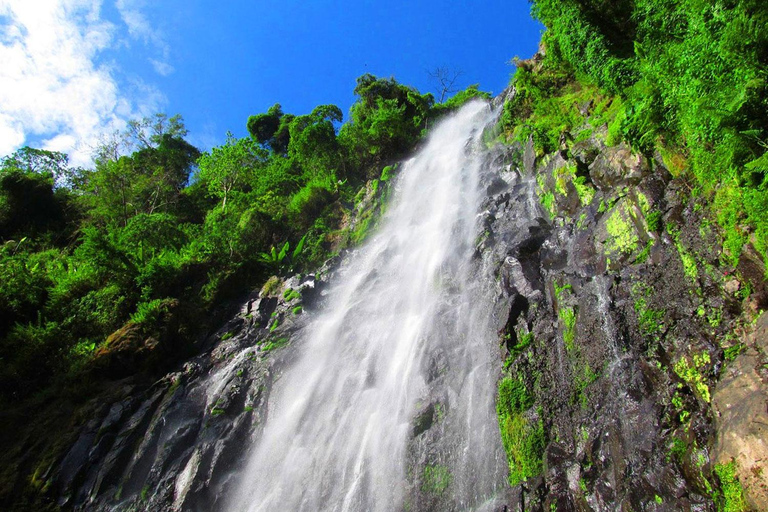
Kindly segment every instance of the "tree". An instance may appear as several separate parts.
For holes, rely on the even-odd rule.
[[[334,124],[342,121],[343,115],[340,109],[335,105],[322,105],[317,107],[308,115],[295,117],[289,126],[290,140],[288,148],[289,155],[294,158],[307,170],[312,170],[314,175],[318,172],[330,170],[334,162],[339,161],[338,154],[339,147],[336,138],[336,130]]]
[[[266,113],[250,116],[247,122],[247,128],[252,137],[260,144],[264,147],[270,149],[277,154],[286,155],[290,139],[289,127],[295,116],[291,114],[283,114],[281,104],[274,104]]]
[[[435,90],[437,91],[439,99],[438,102],[443,103],[447,95],[449,95],[459,91],[459,89],[454,87],[458,78],[464,74],[461,70],[455,70],[442,66],[431,71],[427,71],[427,73],[430,78],[435,84]]]
[[[7,239],[14,236],[35,236],[44,232],[61,231],[65,223],[66,211],[71,198],[66,190],[56,191],[55,184],[57,179],[64,181],[80,175],[82,171],[68,168],[68,156],[61,153],[25,147],[0,160],[0,239]]]
[[[137,214],[173,211],[188,180],[191,169],[200,154],[196,148],[182,139],[167,133],[160,137],[156,146],[145,147],[135,152],[130,156],[123,156],[116,160],[98,161],[95,170],[88,174],[84,187],[85,193],[84,201],[91,206],[91,216],[104,222],[116,222],[125,227],[130,217]]]
[[[222,199],[222,209],[226,210],[227,199],[231,192],[237,187],[241,186],[247,180],[247,175],[263,164],[268,158],[267,151],[257,145],[257,141],[252,138],[237,139],[228,131],[226,143],[222,146],[214,147],[209,153],[205,153],[197,160],[199,180],[206,182],[209,192]]]
[[[97,164],[109,161],[116,161],[122,156],[137,150],[157,148],[166,135],[176,139],[182,139],[187,136],[188,131],[180,114],[169,117],[164,113],[157,113],[150,117],[145,117],[139,120],[130,120],[127,124],[127,128],[123,131],[116,131],[109,135],[102,138],[101,142],[95,149],[93,153],[94,160]]]
[[[370,74],[365,74],[357,79],[357,85],[354,91],[359,100],[351,108],[351,122],[346,123],[339,132],[339,140],[355,167],[363,167],[402,156],[404,152],[412,148],[414,143],[420,138],[428,120],[434,101],[433,95],[429,93],[422,95],[416,89],[399,84],[394,78],[382,79]]]

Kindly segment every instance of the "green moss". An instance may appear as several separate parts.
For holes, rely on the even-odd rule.
[[[577,230],[581,230],[585,229],[586,226],[587,214],[586,212],[582,212],[577,220],[576,224],[576,228]]]
[[[280,348],[288,344],[290,338],[284,337],[280,337],[282,338],[271,339],[266,342],[262,345],[262,350],[266,352]]]
[[[747,510],[747,504],[744,495],[742,485],[738,480],[736,474],[736,462],[732,460],[729,464],[718,464],[714,466],[714,471],[720,481],[722,492],[722,498],[718,504],[718,510],[721,512],[741,512]]]
[[[653,233],[660,233],[663,227],[662,212],[657,210],[653,210],[646,214],[646,220],[649,231]]]
[[[381,181],[384,182],[388,181],[393,175],[396,169],[396,166],[387,166],[383,168],[380,178]]]
[[[301,293],[297,290],[294,290],[290,288],[288,288],[284,291],[283,296],[283,297],[287,303],[293,300],[301,297]]]
[[[676,247],[680,256],[684,271],[685,275],[695,283],[698,278],[698,269],[695,258],[687,251],[685,249],[680,242],[676,242]]]
[[[516,352],[520,352],[526,349],[534,340],[534,335],[530,331],[526,333],[522,333],[518,335],[518,343],[512,348]]]
[[[447,467],[440,465],[426,465],[422,474],[422,482],[421,491],[435,495],[443,495],[452,483],[453,478]]]
[[[358,244],[365,240],[371,232],[374,225],[374,218],[369,216],[362,219],[358,223],[355,228],[350,235],[350,239],[354,244]]]
[[[649,201],[647,197],[644,193],[638,191],[636,192],[637,198],[637,202],[644,217],[647,217],[650,211],[651,206]]]
[[[280,278],[276,276],[271,276],[263,286],[261,291],[263,295],[267,296],[271,296],[277,293],[282,286],[283,282]]]
[[[641,264],[646,262],[650,256],[651,250],[654,244],[654,240],[649,240],[643,250],[640,252],[635,260],[635,263]]]
[[[634,304],[634,309],[638,317],[638,325],[642,333],[649,336],[656,336],[662,331],[664,327],[662,323],[665,313],[663,310],[655,310],[648,306],[647,296],[651,291],[649,287],[639,283],[632,288],[632,295],[636,297]]]
[[[293,315],[297,315],[301,313],[303,309],[302,306],[297,306],[292,309],[292,313]]]
[[[563,324],[563,340],[567,350],[572,353],[575,348],[575,335],[576,313],[575,309],[571,307],[561,308],[558,314]]]
[[[554,218],[556,214],[556,209],[554,192],[547,191],[540,194],[541,203],[545,210],[548,212],[550,219]]]
[[[537,424],[532,425],[521,413],[509,415],[500,415],[499,420],[503,445],[507,454],[509,466],[509,483],[513,486],[532,477],[539,475],[542,470],[542,461],[545,442],[543,424],[540,420]]]
[[[711,400],[710,391],[700,371],[703,367],[710,363],[710,358],[707,352],[693,355],[692,362],[685,357],[682,358],[675,363],[674,370],[677,375],[690,386],[697,391],[698,395],[708,404]]]
[[[746,347],[743,343],[738,343],[730,347],[724,348],[724,358],[729,361],[733,361]]]
[[[628,255],[632,253],[637,247],[639,243],[639,239],[634,225],[630,218],[630,215],[625,204],[623,207],[616,207],[606,222],[606,228],[609,235],[607,242],[607,247],[610,252]]]
[[[528,392],[523,382],[517,378],[505,377],[500,381],[497,399],[497,409],[507,415],[522,412],[530,408],[533,404],[533,398]]]
[[[583,408],[587,406],[587,396],[585,392],[587,387],[598,379],[599,375],[593,370],[588,363],[584,363],[579,370],[576,371],[574,382],[574,386],[576,393],[576,398]]]
[[[589,206],[594,198],[596,192],[594,188],[587,183],[587,178],[583,176],[579,176],[574,178],[573,183],[579,197],[582,206]]]
[[[672,439],[672,442],[669,448],[668,460],[675,460],[679,462],[683,460],[686,455],[688,451],[687,443],[681,439],[676,437]]]
[[[576,174],[576,168],[575,164],[569,163],[553,170],[553,177],[555,180],[555,191],[562,196],[567,196],[567,183],[574,181]]]
[[[532,406],[534,402],[524,383],[520,379],[513,377],[505,377],[499,384],[496,407],[503,445],[507,454],[510,471],[509,483],[513,486],[541,472],[544,443],[543,424],[530,425],[524,414]]]

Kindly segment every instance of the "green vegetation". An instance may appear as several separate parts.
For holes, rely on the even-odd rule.
[[[697,391],[698,395],[706,402],[710,402],[711,398],[709,389],[700,370],[711,362],[708,352],[703,353],[694,355],[691,362],[685,357],[680,358],[674,365],[674,371],[680,378],[690,386]]]
[[[266,341],[261,345],[261,349],[265,352],[268,352],[283,347],[289,343],[290,339],[286,337],[280,337],[282,338],[271,339]]]
[[[747,346],[742,343],[738,343],[730,347],[724,348],[724,358],[729,361],[733,361]]]
[[[289,302],[295,299],[301,298],[301,292],[297,290],[294,290],[290,288],[288,288],[283,292],[283,297],[286,302]]]
[[[768,253],[768,49],[768,36],[763,28],[768,24],[768,4],[754,0],[665,2],[661,0],[646,0],[607,2],[600,0],[534,0],[533,14],[548,27],[543,39],[547,55],[538,61],[520,61],[513,81],[519,94],[505,105],[503,121],[509,136],[522,140],[533,134],[537,152],[550,152],[561,146],[561,133],[580,129],[577,140],[587,139],[589,127],[584,128],[585,117],[578,109],[589,97],[594,100],[588,120],[592,128],[607,125],[609,145],[623,140],[650,156],[657,149],[673,175],[687,174],[698,184],[701,193],[712,200],[719,224],[724,228],[726,257],[734,265],[745,242],[751,240],[764,259]],[[658,227],[648,222],[653,232]]]
[[[513,377],[506,377],[500,382],[497,398],[497,412],[503,443],[507,456],[510,470],[509,483],[513,486],[541,473],[542,467],[542,460],[545,444],[543,424],[540,419],[538,423],[532,425],[524,414],[533,404],[533,398],[528,392],[523,382]]]
[[[607,242],[607,247],[610,252],[623,254],[627,255],[632,253],[637,247],[639,243],[639,239],[631,217],[633,217],[626,203],[624,203],[615,208],[606,222],[606,228],[610,237]]]
[[[367,74],[357,80],[349,122],[342,124],[342,112],[334,105],[320,105],[307,115],[285,114],[279,104],[247,120],[250,137],[238,138],[229,133],[224,144],[202,154],[185,140],[187,133],[181,116],[158,115],[129,123],[128,130],[96,150],[93,169],[70,167],[66,155],[26,147],[0,160],[0,403],[11,403],[48,387],[86,395],[98,391],[97,381],[139,372],[160,373],[192,352],[192,341],[221,322],[225,312],[221,305],[260,285],[269,296],[280,292],[285,274],[316,266],[346,244],[360,242],[375,223],[372,212],[350,233],[344,233],[350,203],[365,186],[377,187],[377,201],[395,169],[395,162],[406,155],[423,136],[428,124],[472,98],[489,96],[473,86],[438,106],[433,97],[394,81]],[[114,352],[129,350],[144,354],[118,372],[106,372]],[[300,298],[296,290],[285,290],[286,301]]]
[[[559,309],[558,315],[563,323],[563,340],[568,351],[573,352],[575,348],[575,335],[576,313],[574,308],[569,307]]]
[[[638,324],[642,333],[648,336],[657,336],[664,330],[663,321],[665,314],[664,310],[657,310],[650,307],[648,303],[648,298],[653,290],[647,285],[643,283],[636,283],[631,289],[633,298],[635,296],[634,309],[638,318]]]
[[[575,374],[574,381],[575,397],[582,407],[587,407],[587,396],[585,392],[587,387],[598,379],[599,374],[594,371],[586,361],[580,367],[574,369]]]
[[[684,271],[685,275],[695,283],[697,280],[699,275],[695,257],[683,247],[681,243],[677,241],[676,247],[680,256]]]
[[[447,467],[440,465],[428,465],[423,468],[421,491],[437,495],[443,495],[445,492],[451,484],[453,478]]]
[[[743,493],[743,488],[736,475],[736,462],[732,460],[729,464],[715,464],[714,471],[720,481],[721,488],[723,493],[718,505],[718,510],[722,512],[741,512],[747,510],[747,505]]]

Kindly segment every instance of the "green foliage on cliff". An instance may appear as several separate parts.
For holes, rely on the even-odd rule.
[[[513,486],[541,473],[543,452],[545,445],[543,425],[541,421],[532,422],[525,413],[533,404],[533,398],[527,390],[523,382],[514,377],[505,377],[499,384],[496,406],[500,430],[509,465],[509,483]]]
[[[221,320],[222,305],[248,290],[260,287],[269,276],[316,266],[347,241],[363,239],[363,228],[344,235],[342,222],[357,193],[379,175],[411,150],[434,120],[472,98],[489,96],[472,86],[440,106],[431,97],[395,81],[367,74],[358,79],[350,120],[342,125],[342,111],[334,105],[320,105],[306,115],[285,114],[279,104],[247,120],[250,137],[237,138],[228,133],[226,143],[203,154],[185,140],[187,133],[181,117],[161,114],[129,123],[128,129],[97,149],[92,170],[70,167],[66,155],[26,147],[0,160],[0,401],[21,398],[54,382],[93,382],[99,378],[166,369],[193,350],[193,343]],[[364,223],[366,230],[375,224],[370,217]]]
[[[757,0],[678,1],[644,0],[608,2],[603,0],[534,0],[533,13],[548,27],[544,37],[546,55],[542,61],[520,63],[514,80],[518,94],[505,108],[504,123],[522,139],[532,134],[540,152],[554,151],[563,130],[570,130],[581,124],[578,108],[586,98],[581,92],[596,88],[602,92],[594,97],[593,117],[604,115],[610,144],[624,140],[650,155],[658,150],[673,173],[687,172],[698,181],[699,191],[711,197],[720,223],[726,231],[725,247],[734,263],[744,243],[750,240],[765,257],[768,250],[768,37],[768,4]]]

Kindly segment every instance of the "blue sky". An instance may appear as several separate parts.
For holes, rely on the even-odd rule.
[[[26,144],[70,153],[74,163],[87,164],[91,149],[101,136],[122,128],[126,120],[161,111],[184,116],[191,142],[205,150],[224,141],[227,130],[244,137],[247,116],[262,112],[275,103],[281,103],[285,112],[305,114],[318,104],[334,103],[347,113],[354,100],[355,78],[367,72],[395,78],[424,92],[436,87],[427,72],[440,66],[463,72],[456,84],[462,87],[478,82],[483,90],[499,93],[507,84],[514,67],[508,63],[515,55],[525,58],[534,54],[543,28],[531,19],[528,0],[456,2],[421,1],[354,1],[308,0],[206,2],[202,0],[0,0],[0,111],[0,155]]]

